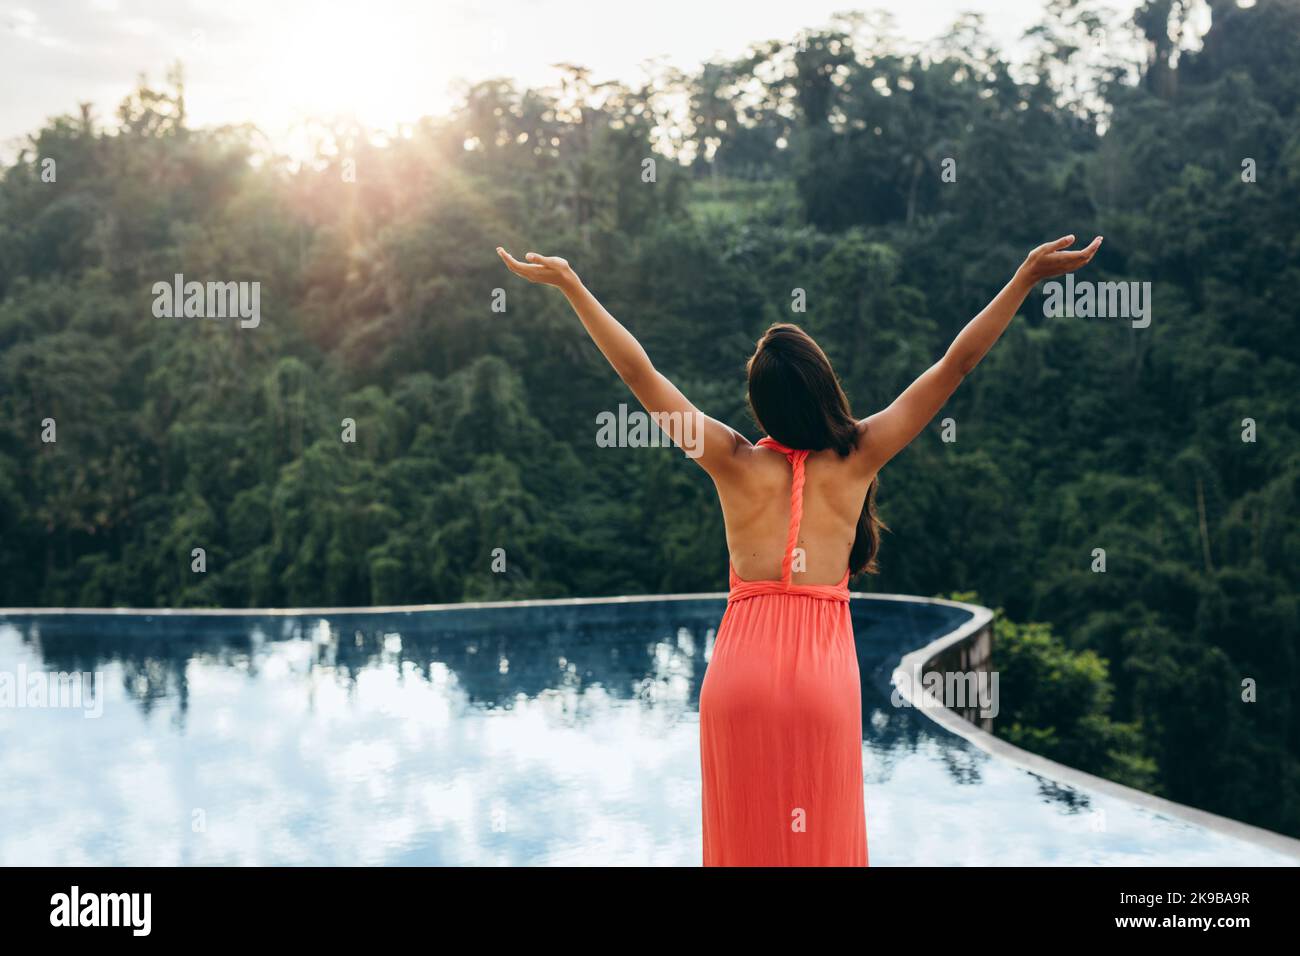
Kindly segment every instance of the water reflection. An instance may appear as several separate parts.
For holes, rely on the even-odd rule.
[[[0,864],[697,864],[700,856],[697,698],[723,604],[717,599],[322,616],[78,616],[0,617],[0,674],[31,670],[103,673],[103,717],[89,720],[70,708],[0,708]],[[966,616],[960,610],[903,602],[857,600],[853,603],[862,674],[868,823],[873,864],[946,863],[1288,862],[1253,847],[1124,804],[1063,788],[992,760],[914,712],[890,705],[887,677],[901,654],[953,628]]]

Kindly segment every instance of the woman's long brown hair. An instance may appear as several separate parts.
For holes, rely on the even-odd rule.
[[[772,325],[760,339],[747,365],[749,408],[758,425],[778,442],[791,448],[815,451],[832,448],[843,458],[854,451],[858,438],[857,422],[851,414],[849,403],[826,355],[814,340],[798,326],[786,322]],[[876,573],[881,530],[888,530],[876,514],[875,498],[879,478],[873,478],[865,497],[849,559],[851,573]]]

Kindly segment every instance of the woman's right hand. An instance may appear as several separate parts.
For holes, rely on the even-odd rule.
[[[1091,261],[1102,242],[1102,236],[1096,236],[1086,248],[1074,251],[1065,251],[1075,240],[1074,235],[1067,235],[1057,240],[1043,244],[1031,251],[1016,273],[1030,286],[1042,280],[1077,270]]]

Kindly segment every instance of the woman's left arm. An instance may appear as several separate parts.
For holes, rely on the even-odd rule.
[[[671,381],[656,369],[639,341],[613,317],[584,285],[565,259],[529,253],[521,263],[499,246],[497,252],[510,270],[531,282],[555,286],[563,292],[593,341],[659,427],[690,457],[715,478],[735,465],[738,448],[749,445],[748,440],[726,425],[700,412]]]

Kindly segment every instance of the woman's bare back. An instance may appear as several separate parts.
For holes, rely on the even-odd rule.
[[[792,473],[790,463],[782,453],[764,447],[748,446],[737,449],[738,466],[715,482],[723,512],[729,553],[735,573],[746,581],[779,580],[789,521]],[[794,584],[838,584],[844,578],[868,486],[874,475],[864,468],[861,448],[844,458],[831,449],[810,453],[805,463],[803,511],[793,576]]]

